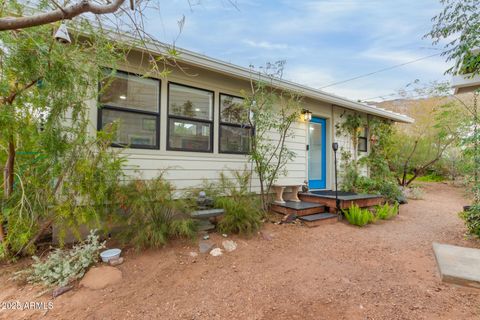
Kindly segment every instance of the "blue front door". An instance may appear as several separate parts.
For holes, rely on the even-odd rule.
[[[308,126],[308,141],[309,145],[308,154],[308,171],[309,189],[325,189],[326,185],[326,120],[321,118],[313,117]]]

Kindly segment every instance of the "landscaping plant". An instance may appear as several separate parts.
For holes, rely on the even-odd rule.
[[[251,178],[251,174],[246,168],[243,170],[230,170],[230,174],[223,172],[220,173],[218,182],[205,181],[202,187],[191,194],[191,198],[195,198],[199,191],[205,191],[208,197],[213,197],[215,208],[222,208],[225,212],[218,225],[218,229],[223,233],[237,233],[245,235],[250,235],[256,232],[262,226],[262,219],[265,215],[260,197],[256,194],[248,191]]]
[[[251,136],[251,146],[248,159],[254,164],[254,170],[258,178],[260,186],[260,192],[263,210],[267,211],[270,200],[270,193],[272,186],[279,177],[287,173],[286,167],[295,157],[295,153],[288,146],[287,141],[295,135],[293,128],[299,119],[301,110],[301,96],[295,92],[275,90],[272,84],[276,78],[282,76],[284,61],[273,64],[268,64],[267,69],[275,70],[273,73],[265,72],[265,76],[269,78],[272,83],[267,83],[262,80],[251,79],[251,92],[243,92],[244,100],[245,115],[250,126],[255,129],[255,134]]]
[[[122,224],[124,229],[121,234],[122,238],[127,242],[133,244],[137,249],[150,248],[157,248],[163,246],[172,238],[187,238],[192,239],[196,236],[197,230],[197,226],[194,220],[190,218],[189,213],[190,207],[182,200],[173,198],[174,189],[172,185],[163,178],[163,173],[151,180],[135,180],[122,187],[122,189],[118,196],[124,213],[124,220]]]
[[[399,210],[399,206],[398,202],[395,202],[394,205],[390,205],[387,201],[384,205],[380,205],[376,207],[375,214],[376,218],[382,220],[387,220],[392,218],[397,215],[398,215]]]
[[[98,262],[99,251],[105,247],[104,242],[100,242],[96,231],[92,229],[86,240],[68,250],[56,249],[48,255],[45,260],[33,255],[34,262],[30,268],[16,273],[14,278],[25,278],[29,283],[40,284],[46,288],[66,286],[71,282],[82,278],[89,267]]]
[[[366,225],[367,224],[375,221],[375,216],[367,209],[363,209],[359,207],[360,206],[354,204],[349,208],[345,210],[342,210],[347,220],[350,224],[356,225],[361,227]]]
[[[215,200],[215,207],[224,209],[225,213],[218,225],[219,231],[223,233],[236,233],[244,235],[252,235],[261,228],[263,213],[261,209],[261,203],[259,198],[255,195],[245,197],[220,197]]]
[[[64,44],[57,41],[52,36],[59,25],[47,25],[20,30],[0,32],[0,162],[4,172],[0,190],[0,259],[23,254],[32,254],[35,250],[35,242],[51,231],[53,223],[60,229],[60,236],[71,231],[80,238],[79,226],[101,227],[112,211],[115,191],[122,177],[121,168],[123,159],[109,147],[115,135],[115,124],[96,136],[88,134],[90,125],[88,111],[91,105],[87,102],[97,100],[97,84],[105,75],[102,67],[106,65],[114,66],[116,62],[124,57],[122,48],[109,41],[102,30],[94,30],[88,22],[82,20],[75,25],[91,35],[87,41],[77,34],[71,33],[72,44]],[[23,7],[17,2],[15,8],[21,11]]]

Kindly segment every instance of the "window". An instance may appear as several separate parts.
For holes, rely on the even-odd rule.
[[[219,152],[224,153],[247,154],[250,149],[250,139],[253,132],[248,120],[248,110],[245,109],[243,105],[243,99],[238,97],[224,94],[220,94],[220,115]]]
[[[367,152],[368,148],[368,131],[367,127],[362,127],[359,135],[358,142],[358,151],[363,152]]]
[[[108,86],[102,91],[99,100],[102,108],[99,110],[98,127],[100,129],[113,122],[119,122],[119,127],[114,142],[114,146],[129,146],[133,148],[159,149],[159,109],[160,81],[122,72],[117,72],[114,76],[106,80],[100,84],[101,87],[108,83]]]
[[[213,135],[213,105],[214,93],[211,91],[200,89],[174,83],[169,83],[168,122],[168,138],[167,149],[172,150],[206,152],[213,152],[213,147],[212,139]]]

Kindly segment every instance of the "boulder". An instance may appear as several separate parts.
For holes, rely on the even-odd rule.
[[[222,242],[222,245],[227,252],[231,252],[235,250],[236,250],[237,246],[236,242],[235,242],[231,240],[226,240]]]

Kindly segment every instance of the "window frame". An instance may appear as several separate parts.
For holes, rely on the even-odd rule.
[[[364,126],[365,134],[365,136],[359,136],[358,139],[358,143],[357,148],[359,152],[368,152],[368,140],[369,130],[368,126]],[[360,141],[365,141],[365,149],[360,149]]]
[[[248,152],[228,151],[222,151],[221,148],[222,129],[220,128],[223,126],[228,126],[237,128],[250,129],[250,137],[254,137],[254,127],[250,125],[236,124],[227,122],[223,122],[222,120],[221,111],[222,113],[221,106],[222,96],[227,96],[244,100],[245,98],[238,96],[221,92],[219,94],[219,129],[218,148],[218,152],[224,154],[229,154],[246,155],[250,154],[250,150]],[[250,145],[249,149],[252,149]]]
[[[121,73],[130,76],[135,76],[141,78],[150,79],[158,82],[158,111],[154,112],[129,108],[126,107],[110,106],[107,104],[101,104],[100,101],[101,97],[99,93],[97,103],[100,105],[97,109],[97,131],[103,130],[102,122],[104,109],[114,111],[144,115],[155,116],[156,124],[155,131],[156,129],[155,138],[156,136],[156,141],[155,145],[122,144],[116,143],[112,143],[110,147],[122,148],[141,149],[160,150],[160,136],[161,98],[162,83],[160,79],[149,77],[145,77],[140,74],[136,73],[129,72],[121,70],[115,70],[115,74]],[[98,92],[102,91],[102,85],[100,80],[98,83]],[[107,70],[113,70],[111,69],[104,69]]]
[[[214,135],[215,111],[215,91],[206,89],[180,83],[169,81],[167,84],[167,133],[166,150],[169,151],[197,152],[202,153],[214,153],[214,148],[213,144],[214,140],[213,133]],[[198,90],[208,92],[212,94],[212,119],[210,120],[201,119],[175,115],[170,115],[170,84],[181,86]],[[208,151],[204,150],[199,150],[187,148],[176,148],[170,146],[170,125],[171,119],[173,119],[210,124],[210,132],[209,143],[210,147]]]

